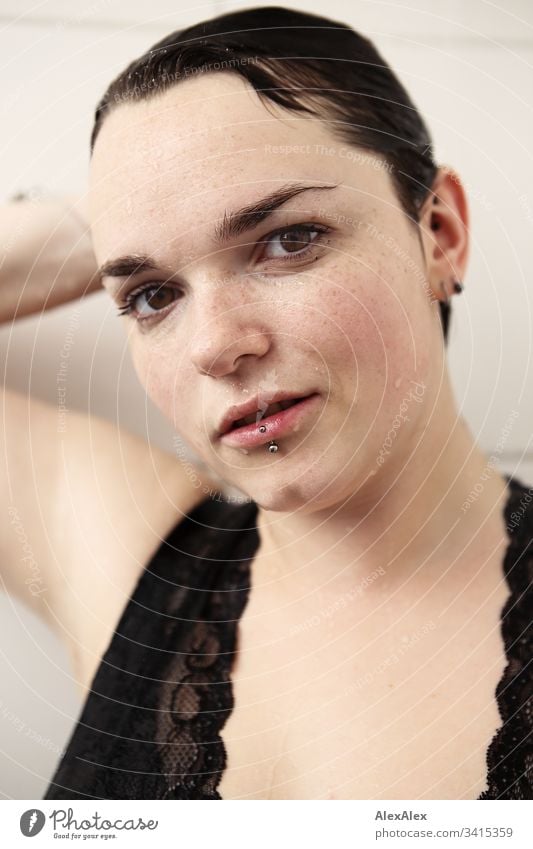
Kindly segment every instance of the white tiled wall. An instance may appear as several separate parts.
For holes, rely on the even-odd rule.
[[[437,158],[454,166],[466,183],[470,199],[472,247],[464,294],[455,299],[448,356],[458,404],[483,448],[490,452],[513,409],[520,413],[500,459],[502,468],[533,483],[533,413],[532,316],[533,166],[530,140],[533,135],[533,5],[527,0],[501,0],[380,2],[376,0],[333,0],[326,5],[329,18],[348,23],[372,39],[400,77],[427,120],[435,140]],[[72,2],[68,0],[3,0],[0,8],[1,122],[0,194],[4,197],[34,184],[65,193],[85,189],[89,137],[94,107],[109,80],[131,59],[171,31],[219,12],[265,4],[216,2],[187,4],[179,0]],[[23,608],[0,597],[0,798],[40,798],[79,708],[64,652],[49,631]],[[138,383],[106,294],[98,294],[81,301],[76,341],[71,352],[70,406],[114,418],[117,405],[120,424],[144,435],[171,451],[173,432],[150,402],[148,420],[144,425],[146,398]],[[8,383],[54,402],[59,340],[64,339],[74,307],[68,305],[0,329],[0,349]],[[323,1],[286,3],[293,8],[325,14]],[[24,672],[38,670],[32,681]]]

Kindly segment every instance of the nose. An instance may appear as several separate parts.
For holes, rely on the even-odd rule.
[[[191,359],[199,373],[219,377],[235,372],[246,358],[255,357],[262,358],[271,346],[270,336],[264,324],[260,319],[261,303],[231,305],[226,302],[222,309],[214,310],[205,308],[201,310],[201,320],[198,320],[191,348]],[[206,307],[205,298],[202,305]]]

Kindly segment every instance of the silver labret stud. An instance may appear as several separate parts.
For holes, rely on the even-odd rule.
[[[259,427],[259,431],[262,433],[266,432],[266,426],[262,425]]]
[[[270,441],[268,445],[268,449],[270,453],[274,453],[278,451],[278,446],[275,441]]]

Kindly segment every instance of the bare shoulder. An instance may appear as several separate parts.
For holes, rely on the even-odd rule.
[[[82,692],[89,685],[128,600],[143,570],[172,528],[201,501],[220,490],[218,483],[191,461],[185,462],[106,420],[79,414],[69,414],[68,425],[60,446],[59,459],[61,467],[54,538],[64,577],[56,604],[57,614],[56,629],[69,649]]]

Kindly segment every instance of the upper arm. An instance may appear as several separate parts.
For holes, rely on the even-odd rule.
[[[3,391],[3,444],[4,482],[0,496],[3,502],[4,529],[0,536],[1,576],[7,588],[45,619],[70,647],[80,642],[79,650],[94,651],[94,635],[100,633],[105,648],[109,625],[113,626],[140,573],[165,536],[178,520],[210,492],[221,490],[216,481],[199,470],[104,419],[72,411],[61,420],[55,406],[7,389]]]
[[[65,432],[59,446],[60,482],[58,489],[55,536],[61,556],[63,575],[57,603],[58,617],[56,628],[71,651],[77,668],[86,682],[90,680],[143,570],[163,540],[176,523],[211,491],[219,489],[215,482],[190,465],[104,419],[69,413]]]
[[[53,406],[3,387],[2,393],[1,465],[2,469],[0,495],[2,523],[0,537],[0,585],[50,622],[49,609],[57,595],[59,572],[55,566],[53,533],[57,523],[56,518],[58,483],[58,443],[56,410]]]

